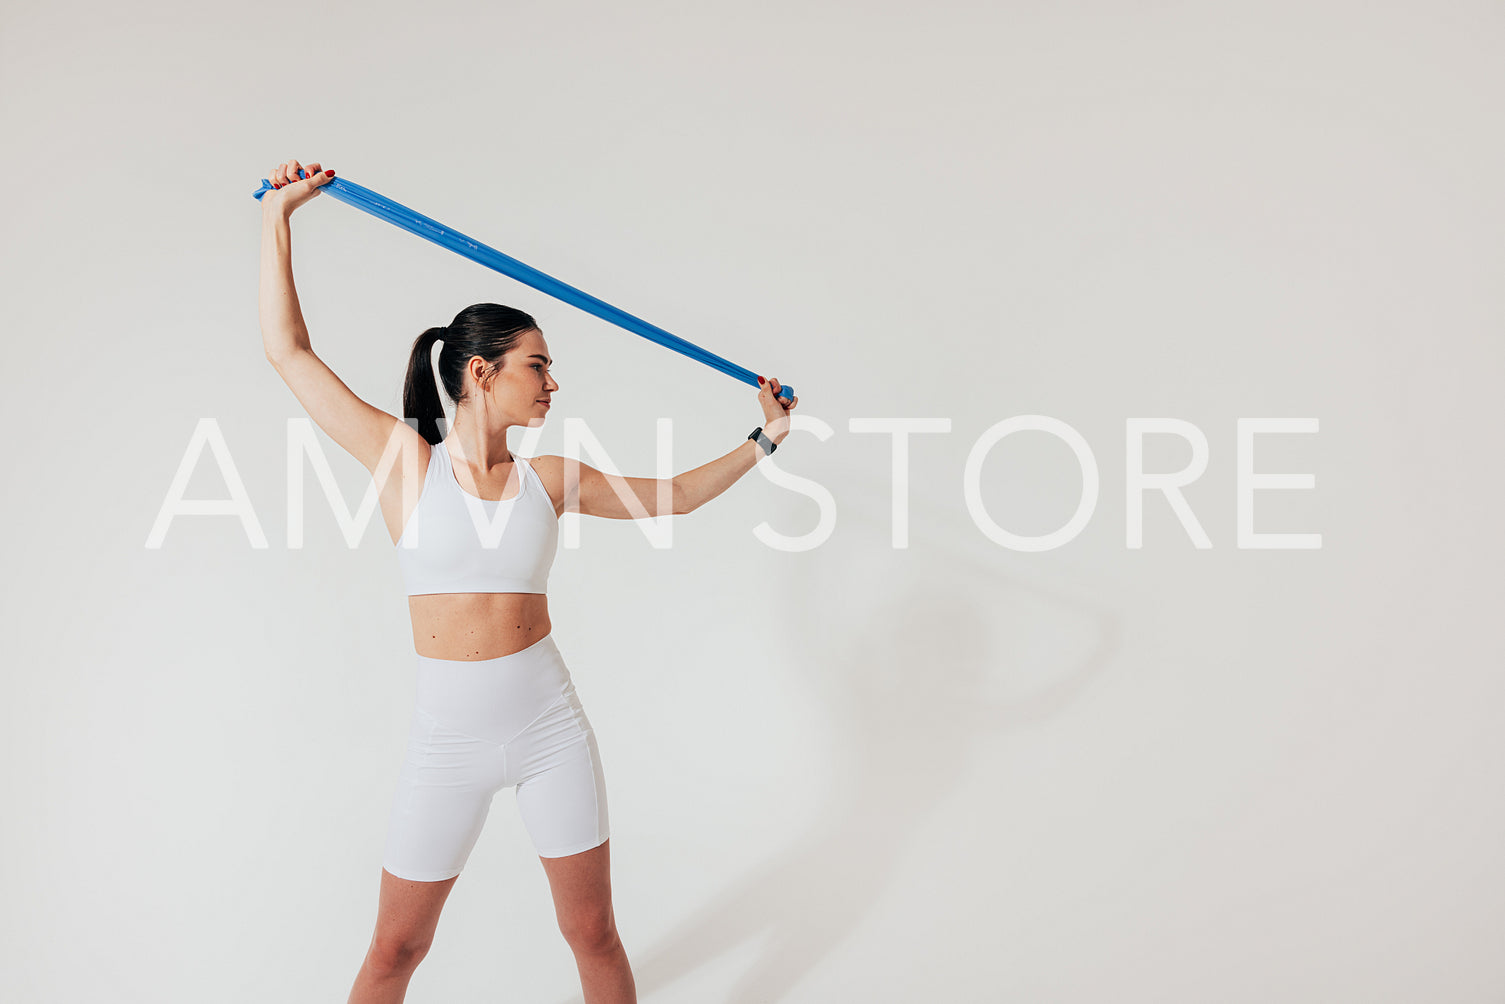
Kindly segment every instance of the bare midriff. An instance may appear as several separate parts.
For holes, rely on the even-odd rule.
[[[551,630],[546,593],[435,593],[409,596],[415,650],[419,655],[440,659],[467,661],[491,659],[521,651],[549,634]]]

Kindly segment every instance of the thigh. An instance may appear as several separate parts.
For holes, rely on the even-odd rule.
[[[508,758],[517,779],[516,796],[519,812],[537,853],[543,858],[564,858],[602,845],[610,834],[605,779],[594,732],[571,686],[557,704],[507,746]]]
[[[494,795],[505,782],[505,754],[501,746],[455,731],[420,709],[415,711],[407,752],[400,771],[390,813],[383,866],[394,878],[415,882],[435,882],[456,877],[464,867],[486,821]]]

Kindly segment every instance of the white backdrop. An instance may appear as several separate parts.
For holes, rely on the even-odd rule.
[[[1505,997],[1505,895],[1499,523],[1505,14],[1486,3],[979,4],[629,4],[8,5],[0,19],[6,425],[16,450],[6,476],[0,998],[30,1002],[343,1001],[372,933],[387,810],[405,740],[416,670],[396,557],[378,517],[351,549],[310,472],[305,546],[287,546],[287,422],[305,415],[263,357],[256,309],[260,179],[288,157],[321,164],[798,391],[808,428],[654,549],[636,524],[586,519],[550,579],[554,631],[596,728],[609,784],[617,918],[645,1002],[1495,1002]],[[293,217],[294,273],[315,348],[362,398],[394,413],[411,340],[474,301],[511,303],[540,318],[562,387],[536,453],[560,453],[565,419],[585,420],[621,473],[655,474],[655,421],[672,418],[675,471],[721,456],[762,420],[752,389],[323,196]],[[510,790],[501,794],[408,996],[413,1002],[578,1001],[578,980]],[[1016,415],[1048,415],[1081,433],[1100,478],[1092,519],[1069,543],[1031,554],[992,541],[967,506],[967,458],[992,426]],[[1017,534],[1047,534],[1070,519],[1085,478],[1061,439],[1026,431],[983,454],[976,491],[990,519]],[[1198,548],[1162,492],[1144,495],[1144,546],[1127,547],[1129,421],[1174,417],[1206,434],[1206,471],[1182,492],[1213,547]],[[158,549],[145,545],[198,421],[213,418],[269,543],[256,549],[234,516],[178,516]],[[1312,477],[1310,488],[1252,492],[1256,531],[1321,534],[1320,549],[1239,548],[1238,421],[1315,419],[1318,431],[1256,436],[1253,471]],[[909,440],[907,547],[893,546],[893,441],[851,429],[859,418],[949,418],[952,430]],[[780,551],[753,533],[811,534],[827,509],[768,478],[772,468],[819,483],[836,518],[819,547]],[[1175,473],[1194,459],[1187,439],[1146,436],[1144,469]],[[360,499],[366,472],[319,432],[348,507]],[[227,498],[220,467],[203,454],[187,497]]]

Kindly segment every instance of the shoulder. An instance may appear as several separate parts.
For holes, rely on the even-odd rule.
[[[590,480],[601,476],[601,472],[580,460],[553,455],[542,455],[528,459],[530,463],[553,494],[555,489],[577,491],[582,479]]]
[[[371,468],[373,477],[385,484],[400,483],[408,479],[425,480],[439,447],[432,445],[406,422],[396,421],[391,428],[380,455]]]
[[[381,463],[394,463],[400,477],[405,477],[411,474],[421,479],[425,479],[439,449],[414,430],[405,422],[397,422],[392,431],[392,436],[384,453]]]
[[[524,458],[538,476],[553,504],[557,515],[565,505],[564,457],[551,455]]]
[[[546,455],[528,458],[525,458],[529,464],[540,477],[546,485],[550,485],[552,479],[562,479],[564,457]]]

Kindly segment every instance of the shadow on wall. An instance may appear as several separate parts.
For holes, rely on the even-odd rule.
[[[708,961],[755,938],[763,949],[724,997],[729,1004],[778,1002],[856,928],[887,885],[919,831],[987,755],[988,741],[1062,713],[1104,668],[1117,645],[1118,615],[998,572],[1010,562],[1009,552],[983,550],[954,528],[899,552],[889,548],[888,512],[861,514],[846,505],[841,530],[819,549],[793,557],[800,566],[789,578],[789,644],[811,685],[810,701],[838,761],[829,772],[837,781],[811,823],[782,850],[717,891],[654,945],[631,951],[637,987],[645,999]]]

